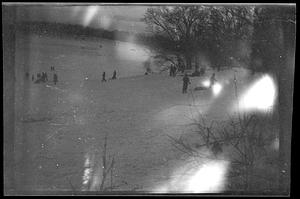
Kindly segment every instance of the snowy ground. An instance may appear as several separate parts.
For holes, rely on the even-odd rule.
[[[191,125],[200,113],[206,116],[211,120],[224,120],[231,113],[234,106],[234,100],[233,71],[223,71],[215,74],[222,87],[220,93],[214,94],[211,90],[193,91],[195,87],[201,85],[204,80],[210,76],[210,70],[205,77],[192,78],[189,93],[181,94],[182,77],[169,77],[166,73],[143,76],[145,70],[142,64],[148,57],[140,47],[132,48],[130,43],[118,42],[119,48],[115,47],[113,42],[104,40],[100,42],[103,47],[99,48],[99,42],[91,41],[59,40],[34,36],[30,40],[19,37],[17,45],[17,53],[16,62],[20,67],[17,73],[16,133],[19,135],[16,141],[16,147],[26,142],[26,163],[22,162],[19,166],[26,167],[28,176],[25,187],[30,190],[71,190],[72,186],[77,190],[87,190],[82,176],[87,175],[87,181],[93,184],[89,190],[95,190],[101,177],[101,153],[105,135],[108,135],[108,153],[115,156],[115,163],[113,184],[117,186],[114,190],[137,191],[156,191],[158,187],[174,178],[174,171],[183,164],[180,159],[181,153],[172,146],[167,135],[178,137],[182,135],[193,135]],[[34,84],[29,80],[24,80],[24,71],[28,71],[30,74],[45,71],[51,74],[50,69],[51,65],[55,66],[59,81],[56,86],[51,82],[40,84]],[[103,70],[111,74],[116,66],[120,79],[101,83],[101,74]],[[244,89],[248,84],[248,73],[244,70],[238,70],[237,75],[240,85],[239,89]],[[25,152],[16,150],[16,157],[17,161],[23,157]],[[87,80],[83,79],[88,76]]]

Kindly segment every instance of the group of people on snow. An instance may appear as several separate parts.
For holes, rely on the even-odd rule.
[[[32,74],[31,78],[32,82],[37,83],[42,83],[50,81],[48,80],[48,76],[47,72],[40,72],[42,73],[37,73],[35,77],[35,74]],[[53,76],[53,81],[55,85],[58,81],[58,77],[56,73],[54,73]],[[27,80],[30,76],[29,72],[26,72],[25,76]],[[51,66],[50,69],[51,71],[55,71],[55,70],[54,66]]]
[[[185,70],[179,70],[183,73],[184,73],[184,78],[183,76],[182,82],[183,80],[182,94],[187,93],[188,85],[192,83],[191,82],[188,74],[183,71]],[[174,77],[175,77],[178,70],[178,68],[173,64],[171,64],[169,68],[169,76]],[[215,73],[214,72],[210,78],[210,84],[209,88],[213,88],[212,87],[215,83],[217,81],[215,75]],[[203,69],[202,67],[200,71],[199,70],[200,76],[204,75],[205,71],[204,67]],[[194,75],[189,75],[192,76]]]
[[[35,79],[35,75],[33,73],[31,78],[34,83],[48,82],[48,76],[47,72],[43,72],[41,73],[37,73],[36,81]],[[185,73],[183,78],[182,81],[183,81],[182,94],[187,93],[188,85],[191,84],[190,78],[189,77],[187,73]],[[175,77],[176,75],[177,69],[175,65],[173,63],[170,67],[170,76]],[[210,78],[210,84],[209,88],[210,88],[215,84],[216,80],[215,74],[214,72]],[[55,85],[56,85],[58,81],[58,77],[56,73],[54,73],[53,76],[53,81]],[[117,73],[114,69],[112,77],[108,80],[112,80],[117,79]],[[102,82],[106,82],[106,73],[105,70],[102,74]],[[25,75],[28,80],[30,76],[28,72],[27,71]],[[51,71],[55,71],[55,70],[54,66],[51,66],[50,69]]]

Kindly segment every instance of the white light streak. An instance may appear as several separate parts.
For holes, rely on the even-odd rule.
[[[219,94],[220,94],[220,93],[222,89],[222,85],[218,83],[215,83],[212,87],[213,94],[216,96]]]
[[[91,22],[97,13],[98,9],[99,9],[98,6],[89,6],[87,9],[84,19],[83,25],[86,26],[88,26]]]
[[[218,161],[213,161],[207,163],[200,167],[198,171],[190,178],[188,183],[186,189],[187,192],[196,193],[208,193],[219,192],[223,190],[224,190],[225,180],[226,171],[227,171],[228,162]]]
[[[206,80],[202,82],[203,86],[208,88],[209,86],[210,88],[210,81],[208,80]]]
[[[272,150],[278,151],[279,149],[279,138],[275,138],[271,145],[271,149],[274,149]]]
[[[256,82],[252,85],[250,89],[246,91],[246,92],[242,97],[239,104],[241,110],[255,110],[266,111],[271,109],[274,104],[276,97],[277,92],[275,84],[272,78],[268,75],[265,75],[262,77]]]
[[[165,183],[159,186],[154,189],[154,193],[169,193],[167,192],[174,193],[218,193],[224,191],[227,179],[228,168],[230,163],[229,161],[222,159],[224,160],[203,160],[203,163],[198,162],[200,163],[197,165],[191,163],[185,164],[174,171],[170,179]]]

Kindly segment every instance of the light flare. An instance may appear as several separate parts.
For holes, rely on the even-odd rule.
[[[84,171],[83,181],[83,185],[87,185],[90,180],[91,176],[92,170],[91,168],[86,168]]]
[[[91,22],[97,13],[99,9],[99,7],[97,6],[89,6],[86,11],[86,13],[84,19],[83,25],[86,26],[88,26]]]
[[[275,138],[272,143],[271,145],[271,149],[277,151],[279,150],[279,138]]]
[[[222,89],[222,85],[219,83],[215,83],[212,87],[213,94],[216,96],[219,94],[220,94],[220,93]]]
[[[275,102],[277,91],[274,81],[269,75],[264,75],[250,87],[250,89],[246,91],[239,102],[239,107],[241,110],[245,110],[249,111],[253,110],[266,111],[271,110]]]
[[[83,180],[82,178],[83,182],[83,186],[84,186],[83,190],[84,190],[88,189],[89,188],[85,186],[89,183],[89,182],[91,179],[93,170],[92,167],[92,163],[90,159],[90,155],[88,154],[86,154],[85,157],[84,169]]]
[[[187,185],[186,191],[193,193],[208,193],[219,192],[224,190],[225,181],[226,173],[228,165],[228,162],[223,162],[213,161],[205,164],[199,168],[199,170],[194,174],[196,175],[191,176]]]
[[[202,82],[202,84],[203,86],[208,88],[209,86],[210,88],[210,84],[211,84],[209,80],[206,80]]]
[[[153,192],[156,193],[219,193],[225,190],[227,179],[228,170],[229,170],[230,161],[223,159],[204,159],[200,158],[203,159],[198,161],[193,159],[193,162],[186,163],[176,169],[170,177],[170,180],[169,180],[155,188]],[[209,150],[207,153],[210,154]]]

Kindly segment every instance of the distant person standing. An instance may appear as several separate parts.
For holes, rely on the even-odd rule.
[[[171,75],[169,76],[175,77],[176,68],[174,64],[171,64]]]
[[[41,74],[39,73],[37,73],[37,79],[39,80],[41,78]]]
[[[191,84],[190,80],[186,72],[183,78],[183,88],[182,93],[186,93],[187,92],[188,84]]]
[[[43,82],[46,82],[46,74],[47,73],[43,72]]]
[[[173,77],[177,77],[176,76],[177,69],[175,65],[173,65]]]
[[[45,74],[45,81],[48,81],[48,76],[46,71]]]
[[[177,58],[178,67],[178,71],[182,73],[184,73],[184,65],[182,60],[180,59],[182,58]]]
[[[105,75],[106,77],[106,73],[104,72],[103,72],[102,77],[102,82],[106,82]]]
[[[116,70],[114,70],[113,75],[111,79],[116,79]]]
[[[27,71],[25,75],[27,80],[28,78],[29,80],[29,76],[30,76],[28,72]]]
[[[148,60],[144,62],[144,66],[146,70],[145,75],[149,75],[148,74],[152,73],[151,68],[150,64],[151,66],[151,62],[149,58]]]
[[[53,77],[53,81],[55,85],[56,85],[56,84],[58,81],[58,77],[56,73],[54,73]]]
[[[203,66],[200,70],[200,76],[204,75],[205,74],[205,70]]]
[[[42,82],[45,82],[45,74],[46,73],[42,72],[41,77]]]
[[[213,73],[210,79],[210,88],[214,85],[216,81],[215,74],[216,73]]]
[[[32,81],[34,81],[34,74],[32,74]]]
[[[151,74],[152,72],[151,68],[149,66],[146,70],[147,75],[148,74]]]

